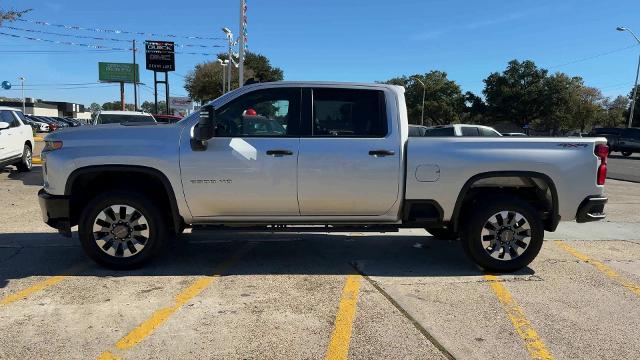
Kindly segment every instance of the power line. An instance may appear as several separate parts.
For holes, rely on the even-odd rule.
[[[49,26],[67,29],[68,30],[76,30],[106,33],[122,34],[138,36],[152,36],[156,37],[179,38],[189,39],[206,40],[226,40],[226,37],[214,37],[192,36],[169,34],[163,34],[144,32],[139,32],[123,30],[111,29],[89,28],[73,25],[56,24],[43,21],[19,18],[18,21],[45,26]]]
[[[612,50],[605,52],[582,58],[556,65],[547,67],[547,69],[551,69],[565,66],[590,60],[604,56],[623,51],[640,46],[640,45],[636,44],[629,46]]]
[[[91,36],[72,34],[67,34],[56,32],[38,30],[22,28],[11,26],[4,26],[4,28],[19,31],[42,34],[65,37],[79,38],[84,39],[88,39],[102,41],[108,41],[129,43],[132,41],[129,39],[107,38],[103,37]],[[174,47],[185,48],[183,47],[194,48],[201,48],[205,49],[210,48],[223,48],[226,46],[220,45],[211,45],[189,44],[174,43]]]
[[[60,45],[64,45],[79,46],[91,49],[96,49],[118,51],[132,51],[132,48],[123,48],[111,47],[102,45],[94,44],[80,43],[40,38],[0,32],[0,36],[6,36],[33,41],[45,42]],[[217,56],[217,54],[213,53],[176,51],[175,54],[191,55],[210,56]],[[136,50],[140,53],[140,48]]]

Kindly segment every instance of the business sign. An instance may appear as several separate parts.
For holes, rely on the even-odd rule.
[[[145,41],[146,59],[146,69],[158,72],[164,72],[175,71],[175,62],[174,43],[165,41]]]
[[[99,81],[104,82],[116,82],[133,83],[134,75],[134,65],[130,63],[117,63],[99,62]],[[139,67],[136,63],[135,68],[136,82],[139,82],[140,76]]]
[[[170,100],[170,109],[181,110],[188,110],[192,109],[193,105],[193,102],[190,98],[186,97],[171,97]]]

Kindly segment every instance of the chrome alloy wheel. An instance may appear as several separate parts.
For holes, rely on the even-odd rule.
[[[32,167],[32,153],[30,148],[29,147],[25,147],[24,161],[24,165],[29,169],[33,168]]]
[[[514,211],[502,211],[491,216],[484,224],[481,234],[482,245],[485,250],[492,258],[503,261],[513,260],[523,254],[531,242],[531,228],[529,223],[523,215]]]
[[[140,252],[145,246],[149,238],[149,226],[147,220],[141,212],[131,206],[125,205],[112,205],[99,212],[93,224],[93,234],[95,242],[101,250],[111,256],[123,258],[130,257]]]

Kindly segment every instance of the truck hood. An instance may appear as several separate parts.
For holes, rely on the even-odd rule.
[[[85,126],[61,129],[46,136],[44,141],[63,141],[65,147],[69,145],[80,146],[91,146],[120,145],[124,146],[139,145],[145,143],[161,141],[161,142],[172,141],[176,144],[181,131],[181,126],[174,124],[154,124],[143,123],[133,125],[111,124],[95,126]]]

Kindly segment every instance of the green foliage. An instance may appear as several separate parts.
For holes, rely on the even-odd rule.
[[[101,107],[101,110],[109,111],[113,111],[122,110],[121,103],[120,101],[111,101],[113,102],[108,102],[104,103]],[[125,104],[125,110],[130,111],[134,111],[135,109],[134,104]]]
[[[384,83],[388,84],[404,86],[406,90],[405,94],[410,124],[420,124],[422,115],[423,89],[425,94],[424,109],[424,125],[433,125],[446,124],[460,121],[463,112],[465,108],[465,97],[462,93],[460,86],[453,81],[448,79],[446,72],[436,71],[432,71],[423,75],[404,76],[391,79]],[[424,87],[420,82],[424,83]]]
[[[185,79],[185,88],[191,98],[198,101],[205,102],[212,100],[222,95],[222,90],[223,68],[216,60],[196,65],[194,69],[188,73]],[[245,59],[245,68],[244,79],[245,81],[252,78],[256,81],[261,82],[279,81],[283,79],[284,75],[282,70],[271,65],[269,59],[262,55],[254,53],[247,53]],[[233,90],[238,87],[238,69],[232,66],[231,72],[232,86]],[[225,59],[227,54],[219,54],[218,59]],[[229,68],[224,68],[227,72]]]
[[[158,101],[158,110],[156,113],[155,108],[155,102],[149,101],[144,101],[140,106],[141,110],[148,113],[155,114],[165,114],[166,112],[166,101]]]
[[[32,9],[28,9],[19,11],[13,10],[4,10],[0,9],[0,27],[4,21],[10,22],[14,21],[29,12],[33,10]]]

